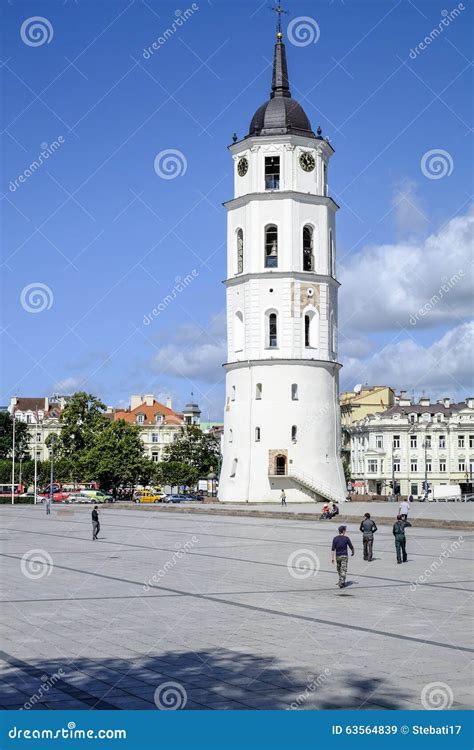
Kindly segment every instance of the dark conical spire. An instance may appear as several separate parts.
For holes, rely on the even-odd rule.
[[[259,107],[255,113],[250,124],[248,137],[291,134],[314,137],[309,120],[300,104],[291,97],[289,85],[288,70],[286,58],[286,51],[281,28],[281,14],[285,12],[279,3],[273,10],[278,14],[277,31],[277,39],[274,50],[272,85],[270,99]]]
[[[286,97],[291,98],[289,86],[288,72],[285,46],[281,38],[281,32],[278,36],[278,40],[275,45],[273,66],[272,87],[271,98],[278,97]]]

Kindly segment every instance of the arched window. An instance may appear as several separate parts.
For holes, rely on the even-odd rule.
[[[328,274],[334,277],[334,245],[332,229],[329,229],[329,246],[328,250],[329,254],[328,269]]]
[[[327,166],[328,165],[324,164],[323,169],[323,195],[326,196],[328,195],[327,173]]]
[[[278,265],[278,231],[277,226],[272,224],[265,227],[265,268],[276,268]]]
[[[305,332],[305,347],[309,347],[310,345],[310,324],[311,320],[309,314],[305,314],[304,320]]]
[[[230,475],[231,477],[235,477],[236,475],[238,463],[238,459],[236,458],[234,458],[232,463]]]
[[[261,435],[261,431],[260,427],[256,427],[255,430],[255,440],[256,442],[260,442]]]
[[[244,326],[243,315],[241,311],[237,311],[234,316],[234,352],[241,352],[244,347]]]
[[[231,395],[232,393],[231,397],[232,401],[235,401],[236,395],[236,389],[235,385],[232,386]]]
[[[237,273],[239,274],[243,272],[244,258],[244,240],[243,229],[239,228],[236,235],[237,253]]]
[[[293,425],[291,429],[291,438],[292,442],[296,442],[297,440],[297,426],[295,425]]]
[[[329,317],[329,335],[330,339],[329,340],[331,352],[332,355],[335,356],[337,348],[337,327],[335,323],[334,314],[332,310]]]
[[[313,241],[313,233],[314,231],[312,225],[305,225],[303,229],[303,271],[314,271]]]
[[[319,345],[319,316],[316,310],[312,309],[306,312],[304,316],[304,344],[305,348],[317,349]]]
[[[267,315],[267,340],[266,344],[268,348],[278,348],[278,336],[277,313],[272,312]]]
[[[230,427],[229,432],[229,443],[233,442],[233,431]]]
[[[257,383],[256,386],[256,394],[255,396],[256,400],[261,400],[262,398],[262,385],[261,383]]]
[[[291,387],[291,396],[292,400],[298,400],[298,385],[296,384],[292,384]]]

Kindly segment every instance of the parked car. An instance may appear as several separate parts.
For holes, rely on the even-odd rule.
[[[113,496],[101,490],[80,490],[79,494],[87,496],[93,499],[96,503],[107,502],[113,502]]]
[[[53,493],[52,499],[54,503],[63,502],[67,501],[71,493],[69,493],[58,491]],[[42,493],[37,496],[42,500],[40,501],[45,501],[51,495],[48,493]]]
[[[90,496],[91,495],[81,492],[76,493],[72,493],[66,502],[68,503],[89,504],[99,504],[103,501]]]
[[[198,493],[191,493],[185,496],[187,500],[203,502],[204,501],[204,497],[202,494]]]
[[[160,503],[163,499],[163,495],[161,494],[143,491],[135,492],[135,503]]]
[[[179,503],[188,499],[188,496],[180,494],[169,494],[164,497],[163,500],[164,503]]]

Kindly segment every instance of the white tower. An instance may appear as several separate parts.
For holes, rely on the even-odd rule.
[[[227,310],[228,352],[222,464],[218,498],[223,502],[277,502],[283,488],[290,503],[326,499],[344,501],[345,484],[340,455],[340,424],[338,400],[337,326],[337,293],[339,285],[335,277],[335,213],[338,207],[328,195],[328,162],[334,151],[327,140],[314,133],[302,107],[290,96],[285,47],[279,30],[275,47],[271,98],[256,111],[246,137],[230,146],[235,166],[235,199],[228,201]]]

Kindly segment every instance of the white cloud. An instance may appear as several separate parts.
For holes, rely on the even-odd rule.
[[[350,338],[344,338],[340,335],[339,350],[340,359],[344,360],[351,357],[358,358],[367,356],[373,348],[373,345],[368,338],[364,337],[351,336]]]
[[[423,210],[421,200],[417,193],[417,187],[416,183],[407,179],[401,182],[396,189],[392,201],[393,213],[398,236],[403,237],[416,235],[420,232],[425,230],[427,225],[428,219]]]
[[[81,376],[75,377],[72,376],[56,382],[53,387],[53,392],[62,395],[71,395],[76,391],[81,389],[87,378],[86,376],[82,377]]]
[[[474,322],[458,325],[429,346],[423,346],[412,338],[406,337],[389,344],[379,351],[364,359],[350,358],[343,360],[343,369],[341,375],[342,390],[351,389],[356,382],[386,384],[397,389],[413,390],[417,393],[424,391],[433,398],[448,396],[462,400],[474,390],[472,376],[473,371],[474,333]]]
[[[340,329],[343,336],[350,338],[353,332],[358,336],[363,332],[401,329],[416,326],[426,328],[465,318],[473,314],[472,291],[472,256],[474,221],[474,210],[466,215],[452,219],[436,234],[432,234],[423,241],[416,242],[412,240],[388,245],[366,246],[358,253],[349,257],[346,263],[342,265],[339,274],[342,285],[340,293]]]
[[[225,313],[221,313],[211,320],[207,328],[201,328],[197,325],[186,324],[177,327],[171,336],[167,338],[167,343],[160,347],[159,351],[152,361],[153,372],[209,383],[218,383],[224,376],[222,365],[226,360],[227,353],[226,346],[226,320]]]

